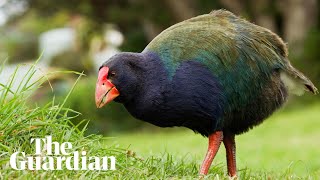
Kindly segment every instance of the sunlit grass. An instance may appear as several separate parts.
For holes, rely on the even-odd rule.
[[[34,63],[33,65],[28,65],[29,68],[22,78],[18,78],[17,74],[19,67],[15,70],[6,84],[1,84],[0,97],[0,179],[55,179],[60,178],[64,179],[83,178],[104,178],[113,172],[107,171],[93,171],[85,170],[80,173],[76,173],[76,171],[45,171],[41,170],[37,171],[25,170],[20,171],[14,170],[9,166],[9,161],[11,154],[18,151],[26,153],[26,156],[31,156],[35,153],[35,149],[34,145],[30,145],[30,138],[43,138],[51,134],[53,140],[61,143],[70,141],[73,145],[73,151],[86,150],[88,156],[109,156],[113,155],[118,156],[120,162],[126,160],[126,154],[124,150],[112,147],[106,147],[105,144],[100,144],[103,140],[102,136],[94,135],[84,136],[85,129],[79,129],[71,123],[71,119],[81,114],[70,109],[64,107],[64,104],[70,95],[80,77],[76,81],[70,92],[62,103],[58,103],[53,100],[48,102],[45,106],[40,107],[35,104],[31,106],[27,101],[31,96],[33,91],[40,87],[43,82],[46,81],[46,77],[41,77],[38,79],[32,79],[37,67]],[[14,91],[12,85],[17,82],[20,84]]]
[[[290,111],[280,111],[267,120],[260,126],[255,128],[249,132],[236,137],[237,149],[237,160],[239,173],[246,168],[246,172],[265,174],[278,177],[309,177],[320,177],[320,134],[319,130],[320,124],[320,104],[313,104],[315,105],[306,106],[302,108],[291,109]],[[199,169],[207,148],[207,139],[193,133],[191,130],[178,129],[154,130],[156,132],[139,132],[127,134],[117,134],[113,140],[123,147],[128,147],[139,155],[144,157],[153,156],[161,156],[165,152],[172,154],[176,160],[183,157],[196,162]],[[214,162],[213,167],[217,165],[221,167],[221,165],[226,172],[225,151],[222,145]]]
[[[54,98],[44,106],[38,106],[27,102],[33,92],[47,79],[43,77],[33,82],[31,80],[37,66],[32,65],[25,75],[23,79],[17,79],[15,75],[20,69],[17,69],[7,84],[1,84],[0,111],[0,179],[197,179],[199,168],[207,147],[207,139],[186,130],[170,130],[154,132],[147,132],[116,135],[111,138],[104,138],[98,135],[85,136],[85,129],[80,129],[71,123],[72,118],[81,114],[63,106],[65,105],[71,92],[76,86],[78,79],[63,102],[57,103]],[[239,173],[241,179],[288,179],[299,177],[314,179],[320,176],[319,170],[320,162],[318,156],[320,144],[318,138],[320,103],[291,111],[278,113],[259,127],[244,135],[237,137]],[[54,141],[63,142],[71,142],[75,150],[86,150],[89,156],[106,156],[113,155],[117,158],[115,171],[71,171],[67,170],[57,171],[32,171],[28,170],[20,171],[13,170],[9,165],[9,158],[12,153],[18,151],[25,151],[27,155],[34,154],[34,148],[29,142],[32,137],[44,137],[51,134]],[[210,170],[210,174],[203,179],[227,179],[224,154],[222,147]],[[11,86],[16,81],[20,82],[18,89],[12,90]]]

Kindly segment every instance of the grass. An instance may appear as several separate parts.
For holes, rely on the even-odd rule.
[[[13,73],[11,78],[7,84],[1,84],[0,99],[0,179],[61,179],[71,179],[88,178],[92,179],[99,178],[103,178],[110,175],[112,171],[80,171],[81,173],[74,171],[46,171],[42,170],[38,171],[25,170],[21,171],[13,170],[9,165],[10,154],[19,151],[24,151],[27,155],[33,155],[35,151],[34,145],[30,145],[30,138],[44,138],[45,136],[52,135],[53,141],[61,142],[71,142],[73,145],[73,150],[86,150],[89,156],[100,156],[113,155],[118,157],[119,162],[126,160],[127,158],[125,151],[121,149],[112,147],[108,147],[100,143],[104,141],[102,136],[94,135],[84,136],[85,129],[79,129],[71,123],[71,119],[80,114],[63,106],[75,86],[74,85],[64,101],[60,104],[56,104],[54,99],[46,105],[42,107],[35,106],[31,107],[26,103],[35,89],[39,88],[46,79],[46,76],[32,82],[32,77],[36,71],[36,65],[31,65],[28,71],[25,75],[23,79],[17,79],[16,74],[19,68]],[[19,87],[14,91],[12,91],[12,85],[16,81],[20,81]]]
[[[244,174],[255,177],[290,178],[313,178],[320,177],[320,148],[319,134],[320,116],[320,104],[313,104],[302,108],[294,109],[287,111],[280,111],[267,120],[260,126],[253,129],[247,133],[236,137],[237,147],[237,162],[240,175]],[[195,162],[197,167],[201,164],[207,148],[207,139],[199,135],[195,135],[192,131],[180,129],[170,129],[156,133],[142,132],[115,135],[114,142],[122,147],[127,147],[143,157],[154,156],[163,156],[164,152],[169,152],[175,159],[184,158]],[[226,172],[225,151],[223,145],[216,156],[213,166],[223,167],[219,171]]]
[[[30,81],[37,68],[33,65],[22,79],[17,79],[14,72],[10,81],[6,84],[1,84],[0,97],[0,179],[197,179],[199,166],[206,150],[206,139],[189,131],[181,130],[168,130],[151,133],[144,132],[140,133],[116,135],[116,137],[108,138],[97,135],[85,136],[85,129],[79,129],[77,125],[73,125],[70,120],[80,114],[63,106],[76,84],[72,88],[64,101],[59,104],[53,99],[44,106],[31,105],[26,103],[32,92],[41,86],[42,82],[46,81],[46,76],[34,82]],[[318,155],[320,145],[317,134],[319,115],[319,104],[292,112],[283,112],[279,113],[269,120],[261,127],[254,129],[250,133],[237,137],[239,173],[241,179],[292,179],[300,178],[315,179],[320,176],[319,170],[320,162]],[[43,138],[48,135],[52,135],[54,141],[63,142],[71,142],[74,150],[86,150],[89,156],[115,156],[117,160],[116,164],[117,170],[113,171],[91,171],[87,170],[77,171],[62,170],[50,171],[41,170],[37,171],[26,170],[22,171],[13,170],[9,165],[9,159],[12,152],[23,151],[28,155],[34,154],[34,147],[29,144],[30,138],[39,137]],[[209,175],[203,179],[227,179],[223,150],[221,150],[212,167]],[[11,90],[11,86],[16,81],[20,81],[20,87],[15,91]]]

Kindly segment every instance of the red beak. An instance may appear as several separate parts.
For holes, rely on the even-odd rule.
[[[111,83],[111,81],[107,79],[108,75],[109,69],[108,67],[102,67],[99,72],[98,77],[98,79],[96,85],[95,100],[97,108],[100,108],[110,102],[118,96],[120,95],[119,91],[116,89],[115,85]]]

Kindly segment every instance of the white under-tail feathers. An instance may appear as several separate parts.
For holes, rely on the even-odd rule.
[[[299,79],[292,77],[287,73],[285,72],[281,72],[280,75],[281,80],[284,84],[288,90],[288,92],[296,95],[301,96],[303,93],[304,95],[305,89],[306,89],[304,84],[300,81],[302,80],[299,81]]]
[[[281,71],[280,76],[281,80],[284,84],[288,90],[289,93],[301,96],[305,91],[309,91],[313,93],[313,94],[317,94],[318,92],[317,88],[315,87],[311,81],[300,72],[294,68],[289,64],[288,69],[284,71]]]

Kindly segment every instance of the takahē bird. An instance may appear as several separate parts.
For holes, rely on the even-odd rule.
[[[96,104],[98,108],[113,100],[123,104],[128,111],[136,118],[161,127],[183,126],[189,128],[198,133],[209,138],[208,150],[200,170],[200,174],[206,175],[222,141],[226,149],[226,156],[229,177],[236,176],[235,135],[243,133],[262,122],[285,102],[289,93],[301,94],[306,90],[316,94],[317,90],[311,81],[291,65],[288,59],[287,48],[281,38],[267,29],[253,24],[236,16],[230,12],[223,10],[217,10],[210,13],[189,19],[174,25],[165,30],[151,41],[149,45],[140,53],[120,53],[112,57],[100,67],[96,89]]]

